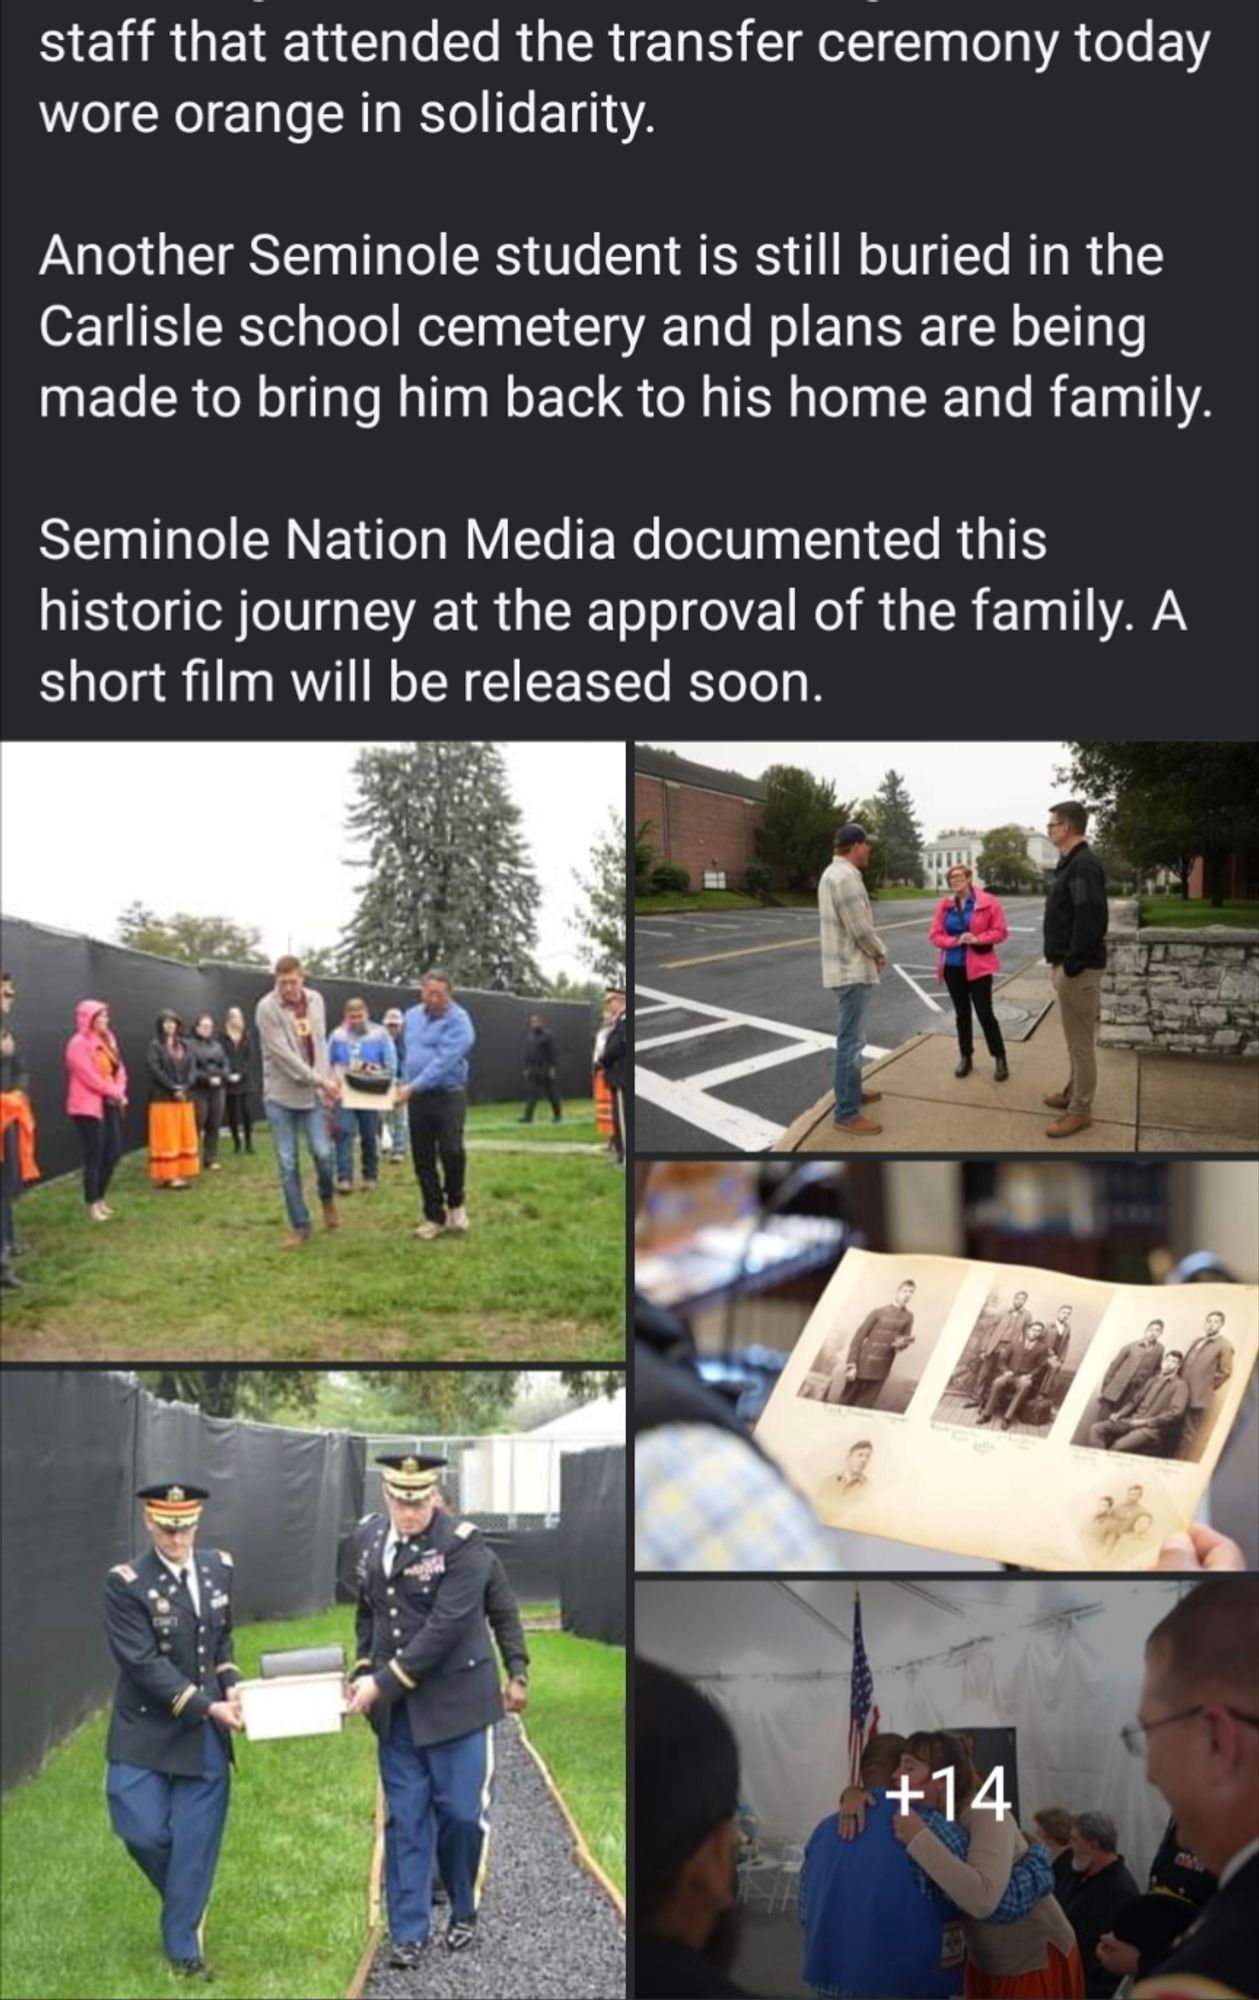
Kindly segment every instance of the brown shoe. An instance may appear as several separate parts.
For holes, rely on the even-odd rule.
[[[859,1113],[856,1117],[842,1121],[833,1121],[837,1130],[860,1136],[872,1136],[881,1133],[883,1128],[880,1123],[863,1117]]]
[[[295,1231],[285,1238],[281,1246],[285,1250],[295,1250],[305,1247],[309,1241],[309,1233],[302,1231]]]
[[[339,1228],[340,1224],[339,1213],[335,1199],[329,1199],[321,1204],[324,1223],[327,1229],[332,1230]]]
[[[1092,1122],[1091,1116],[1086,1114],[1073,1114],[1069,1113],[1045,1128],[1047,1136],[1057,1139],[1071,1137],[1090,1126]]]
[[[1065,1112],[1069,1106],[1069,1096],[1066,1091],[1046,1094],[1043,1098],[1044,1104],[1049,1108]]]
[[[861,1097],[862,1104],[867,1104],[880,1101],[882,1096],[882,1092],[876,1090],[868,1091],[863,1089]]]

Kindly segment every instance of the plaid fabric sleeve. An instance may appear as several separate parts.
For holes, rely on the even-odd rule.
[[[872,958],[884,956],[884,945],[872,926],[867,892],[855,872],[841,878],[836,895],[837,911],[841,922],[862,953]]]
[[[659,1426],[639,1435],[634,1452],[636,1567],[641,1570],[763,1570],[770,1559],[775,1569],[833,1570],[837,1564],[835,1540],[817,1519],[809,1503],[738,1434],[707,1425],[681,1424]]]
[[[931,1832],[959,1859],[964,1859],[969,1849],[969,1834],[959,1823],[930,1808],[926,1808],[921,1815]],[[911,1856],[910,1861],[920,1891],[950,1911],[956,1911],[949,1897],[938,1887]]]
[[[1043,1843],[1036,1842],[1015,1863],[1001,1901],[985,1921],[1000,1924],[1010,1924],[1024,1917],[1053,1887],[1052,1865],[1048,1850]],[[934,1809],[926,1808],[921,1815],[933,1834],[958,1858],[965,1858],[969,1847],[969,1834],[955,1821],[950,1821]],[[910,1857],[923,1890],[951,1911],[956,1911],[956,1906]]]

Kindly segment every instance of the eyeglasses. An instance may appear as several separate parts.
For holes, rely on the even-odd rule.
[[[1138,1722],[1121,1728],[1120,1734],[1126,1748],[1134,1756],[1142,1756],[1144,1748],[1143,1738],[1155,1729],[1203,1713],[1208,1704],[1201,1704],[1192,1708],[1147,1724]],[[1225,1705],[1224,1712],[1249,1725],[1259,1727],[1259,1716],[1248,1715]]]

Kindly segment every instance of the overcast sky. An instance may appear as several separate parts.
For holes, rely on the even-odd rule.
[[[1055,783],[1053,772],[1068,765],[1068,754],[1063,744],[967,742],[952,744],[900,742],[885,743],[707,743],[679,742],[661,746],[695,761],[758,779],[773,762],[798,766],[834,783],[838,801],[845,804],[874,795],[888,769],[895,769],[904,780],[925,838],[934,839],[946,828],[985,830],[1011,823],[1043,831],[1048,807],[1063,795],[1064,787]]]
[[[358,873],[343,864],[356,851],[344,827],[353,792],[354,744],[199,744],[182,753],[144,744],[10,743],[0,747],[0,885],[4,914],[112,940],[120,911],[136,900],[165,917],[179,910],[202,916],[221,915],[260,929],[268,958],[288,949],[333,945],[352,912]],[[538,959],[544,974],[585,975],[567,920],[580,898],[571,870],[587,873],[589,852],[625,799],[623,745],[615,743],[501,745],[542,890]]]

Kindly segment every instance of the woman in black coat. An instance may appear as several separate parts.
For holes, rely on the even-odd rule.
[[[204,1165],[207,1171],[219,1171],[217,1155],[219,1135],[223,1120],[228,1059],[223,1045],[215,1033],[213,1017],[205,1013],[196,1020],[188,1043],[195,1062],[192,1093]]]
[[[192,1099],[195,1059],[177,1013],[167,1009],[157,1018],[154,1037],[147,1050],[147,1068],[150,1086],[150,1100],[148,1112],[149,1174],[156,1186],[182,1190],[200,1171],[196,1117]]]
[[[245,1151],[252,1154],[252,1109],[250,1099],[252,1084],[252,1047],[242,1010],[234,1005],[226,1012],[221,1040],[228,1064],[225,1082],[225,1114],[236,1154]]]

